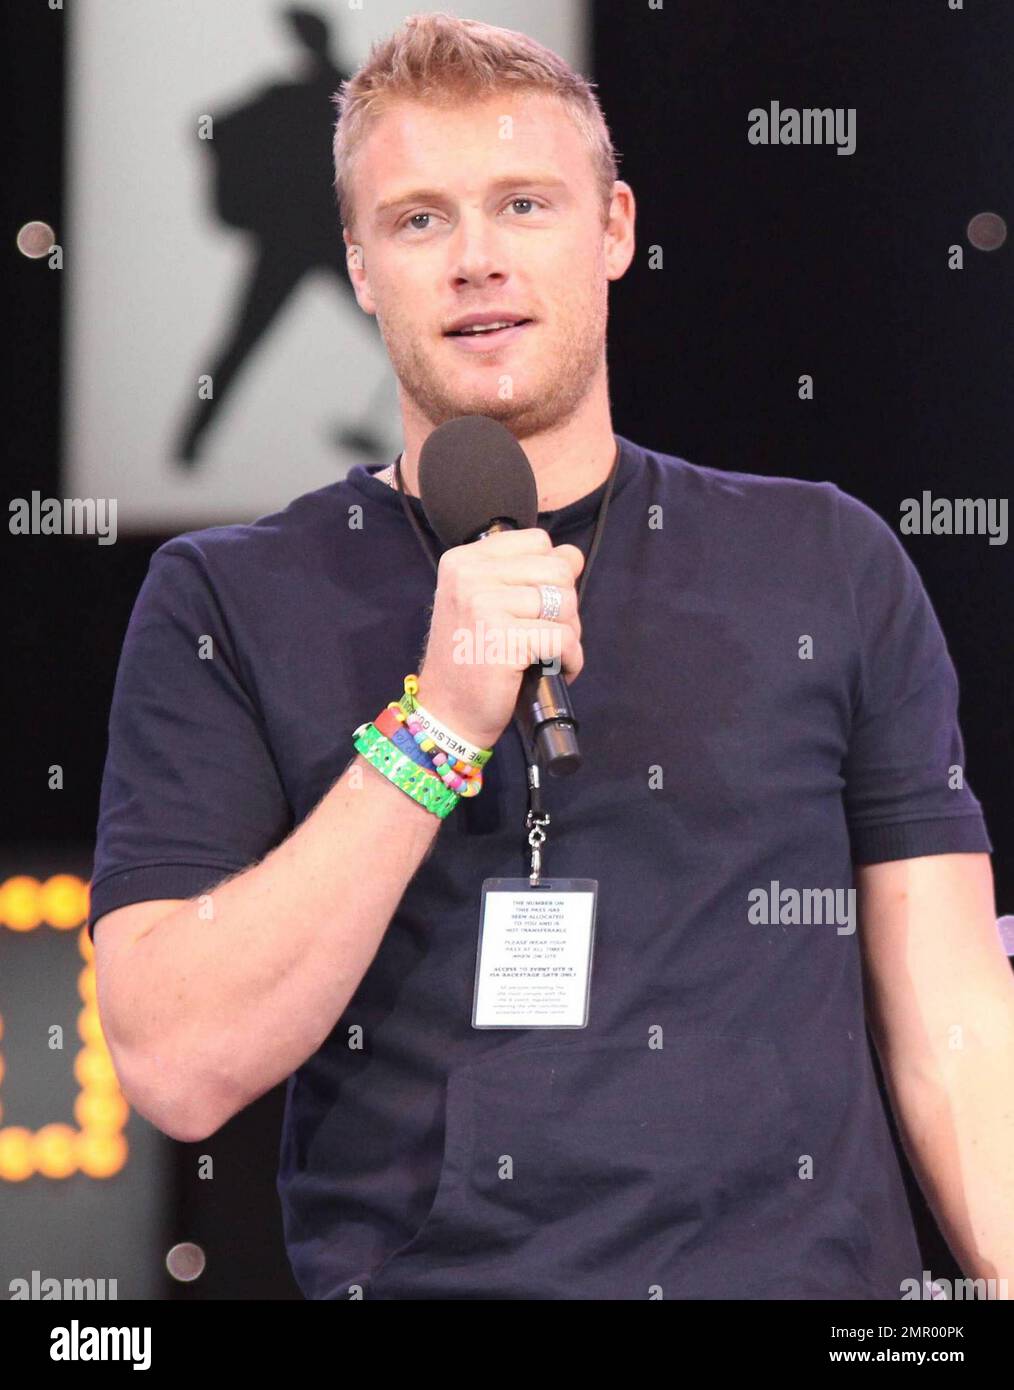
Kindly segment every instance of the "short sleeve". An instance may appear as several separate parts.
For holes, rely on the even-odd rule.
[[[958,715],[959,685],[942,630],[916,568],[891,528],[866,505],[836,488],[839,533],[859,644],[859,684],[843,771],[845,808],[855,865],[944,853],[993,851],[980,806],[968,784]]]
[[[141,900],[193,897],[264,857],[292,828],[292,816],[255,702],[242,679],[228,624],[199,549],[178,537],[155,552],[131,614],[121,652],[111,703],[91,887],[88,929],[107,911]]]

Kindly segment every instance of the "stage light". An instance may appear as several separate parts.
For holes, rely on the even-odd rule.
[[[18,1182],[25,1180],[35,1172],[35,1166],[32,1144],[33,1135],[24,1127],[8,1127],[0,1130],[0,1180]]]
[[[966,234],[971,245],[980,251],[993,251],[1003,245],[1007,236],[1007,226],[1003,217],[993,212],[983,212],[976,215],[969,221]]]
[[[93,946],[83,925],[88,913],[88,883],[72,874],[56,874],[42,882],[28,875],[15,875],[0,884],[0,925],[23,934],[44,925],[63,932],[78,928],[78,949],[86,964],[77,977],[77,990],[83,1004],[77,1019],[77,1030],[83,1044],[73,1060],[73,1075],[81,1088],[72,1111],[78,1128],[57,1121],[34,1132],[15,1125],[0,1128],[0,1181],[19,1182],[36,1173],[51,1179],[64,1179],[79,1171],[93,1178],[107,1178],[124,1168],[129,1150],[123,1133],[129,1114],[102,1031],[97,1004]],[[4,1056],[0,1052],[0,1086],[5,1072]],[[0,1096],[0,1127],[5,1112]],[[5,1033],[0,1013],[0,1040]]]
[[[13,931],[22,932],[30,931],[41,924],[41,911],[38,880],[29,876],[22,875],[9,878],[0,887],[0,923]]]
[[[204,1271],[206,1260],[205,1254],[202,1248],[192,1242],[183,1242],[171,1248],[166,1257],[166,1267],[171,1276],[181,1282],[190,1282],[198,1278]]]
[[[36,1171],[49,1178],[66,1178],[77,1171],[76,1131],[66,1124],[53,1123],[38,1131],[33,1137],[33,1152]]]
[[[80,925],[87,915],[88,907],[88,885],[75,875],[59,874],[51,877],[43,883],[39,892],[39,907],[42,918],[55,928],[61,930],[68,930]]]
[[[25,224],[18,230],[16,243],[22,254],[29,258],[38,259],[46,256],[56,242],[55,232],[49,224],[42,221],[33,221]]]

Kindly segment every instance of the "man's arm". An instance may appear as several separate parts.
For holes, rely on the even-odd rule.
[[[1008,1297],[1014,1289],[1014,980],[997,931],[991,865],[986,853],[952,853],[879,863],[856,868],[868,1015],[905,1148],[941,1230],[966,1276],[1009,1280]]]
[[[101,1024],[126,1098],[146,1118],[177,1140],[201,1140],[300,1066],[322,1044],[345,1009],[370,964],[411,878],[433,847],[441,822],[358,755],[301,826],[259,863],[153,921],[144,902],[105,914],[94,927]]]

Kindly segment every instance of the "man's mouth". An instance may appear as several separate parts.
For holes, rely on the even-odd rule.
[[[460,329],[448,331],[445,336],[455,338],[466,344],[491,348],[506,342],[519,335],[523,328],[533,321],[527,318],[499,320],[488,324],[474,324]]]

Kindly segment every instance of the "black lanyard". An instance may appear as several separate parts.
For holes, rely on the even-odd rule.
[[[531,855],[530,884],[534,886],[538,884],[541,871],[541,847],[546,838],[545,828],[550,822],[550,815],[544,808],[541,795],[540,770],[537,752],[527,739],[519,718],[515,714],[513,723],[520,739],[527,770],[528,794],[528,808],[525,821]],[[577,604],[579,608],[601,540],[620,457],[620,447],[617,442],[615,458],[598,511],[592,539],[577,589]],[[394,465],[396,483],[403,509],[425,553],[429,558],[435,572],[438,572],[438,559],[408,502],[401,474],[401,454]]]

